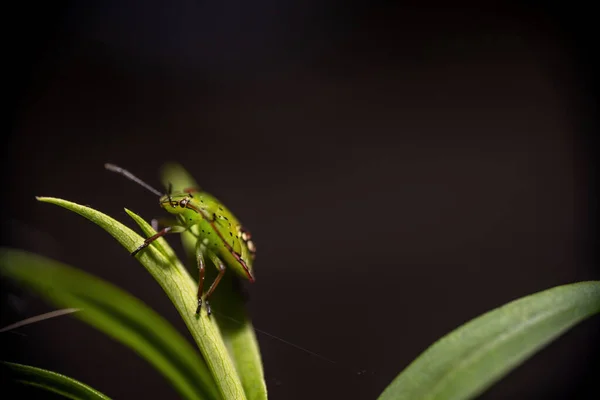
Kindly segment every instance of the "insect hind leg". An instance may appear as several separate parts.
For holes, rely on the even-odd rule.
[[[204,297],[204,301],[206,305],[208,315],[211,315],[211,309],[208,300],[218,285],[222,278],[226,270],[225,264],[221,260],[217,255],[210,251],[207,251],[208,255],[211,260],[215,266],[218,270],[218,274],[211,285],[209,289]]]

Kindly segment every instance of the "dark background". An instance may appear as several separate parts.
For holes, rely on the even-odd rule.
[[[127,207],[148,219],[162,214],[153,195],[102,168],[107,160],[122,165],[158,187],[158,166],[173,159],[184,164],[203,186],[230,207],[251,230],[258,246],[257,283],[248,287],[251,297],[248,306],[256,327],[336,361],[335,366],[259,333],[259,337],[271,399],[337,398],[373,400],[402,369],[436,339],[475,316],[524,295],[571,282],[598,279],[595,252],[595,154],[591,153],[597,122],[596,32],[592,9],[489,6],[482,8],[399,7],[384,2],[285,1],[175,2],[140,1],[28,4],[9,9],[4,62],[9,105],[2,148],[2,244],[28,249],[81,268],[132,292],[185,332],[183,323],[156,283],[110,236],[80,217],[55,206],[35,202],[34,195],[56,196],[92,206],[134,227],[122,208]],[[35,365],[70,375],[115,398],[177,398],[168,383],[136,354],[73,318],[62,317],[2,335],[3,359]],[[596,398],[600,319],[593,318],[577,326],[480,397],[486,399],[537,399]],[[1,326],[52,309],[38,299],[3,282]],[[356,369],[367,369],[367,375],[354,375]]]

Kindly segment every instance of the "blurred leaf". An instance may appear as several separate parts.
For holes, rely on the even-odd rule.
[[[79,309],[71,308],[62,309],[53,311],[22,320],[12,324],[0,329],[0,333],[1,333],[16,329],[20,327],[39,322],[60,316],[69,314],[80,311]]]
[[[489,312],[461,326],[432,345],[395,378],[380,396],[378,400],[407,399],[471,399],[481,393],[554,339],[579,322],[600,311],[600,281],[591,281],[560,286],[521,298]]]
[[[3,248],[0,252],[0,273],[34,290],[46,299],[59,306],[77,307],[81,310],[75,316],[131,348],[147,360],[166,376],[183,397],[187,399],[218,399],[214,382],[204,362],[194,348],[165,320],[136,298],[116,287],[93,276],[55,261],[23,251]]]
[[[67,398],[75,400],[110,400],[110,398],[90,387],[74,379],[54,372],[30,366],[6,362],[1,362],[1,366],[2,374],[22,384],[31,386],[59,394]]]
[[[163,289],[178,311],[199,348],[214,378],[218,389],[222,397],[226,400],[244,400],[245,396],[242,384],[220,334],[218,326],[204,312],[199,316],[195,315],[197,303],[196,298],[196,286],[188,272],[176,257],[168,258],[165,254],[166,241],[159,240],[136,255],[137,258]],[[145,240],[132,230],[114,219],[96,210],[74,203],[56,198],[40,197],[39,200],[58,205],[77,213],[83,216],[103,228],[116,239],[131,253]],[[136,215],[130,211],[126,210],[129,215]],[[138,221],[144,221],[139,216]]]
[[[225,342],[235,363],[246,394],[249,400],[267,400],[267,391],[259,347],[251,321],[245,310],[243,297],[240,292],[238,278],[232,274],[226,273],[211,298],[211,305]],[[174,163],[167,163],[161,170],[161,180],[166,188],[171,183],[174,191],[181,191],[187,188],[200,188],[197,182],[181,165]],[[183,244],[192,263],[195,268],[195,245],[197,240],[193,233],[183,232],[182,237]],[[209,260],[206,278],[211,283],[216,275],[216,268],[210,268],[211,264]],[[145,230],[146,235],[151,233]]]

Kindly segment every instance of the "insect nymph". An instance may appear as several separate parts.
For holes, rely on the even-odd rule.
[[[218,200],[213,196],[198,189],[187,189],[183,192],[171,193],[170,187],[166,194],[161,193],[144,182],[129,172],[113,164],[105,164],[106,169],[116,172],[141,185],[160,197],[160,206],[175,216],[177,223],[160,230],[155,226],[157,233],[144,241],[136,250],[130,253],[134,256],[155,240],[169,233],[180,233],[188,231],[196,235],[196,256],[199,272],[196,314],[199,314],[204,299],[208,315],[212,314],[208,300],[218,285],[227,268],[233,270],[241,277],[254,282],[253,264],[256,250],[249,231],[244,228],[236,217]],[[205,262],[208,258],[218,270],[218,274],[203,299],[203,292],[205,272]],[[190,228],[197,226],[196,233]]]

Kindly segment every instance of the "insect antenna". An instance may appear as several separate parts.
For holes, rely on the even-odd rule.
[[[106,163],[105,168],[111,171],[118,173],[135,182],[142,186],[156,195],[162,198],[163,194],[134,175],[128,171],[122,168],[110,163]]]
[[[168,186],[167,192],[166,194],[170,204],[173,205],[173,202],[171,197],[172,189],[172,183],[170,182],[169,181]]]

